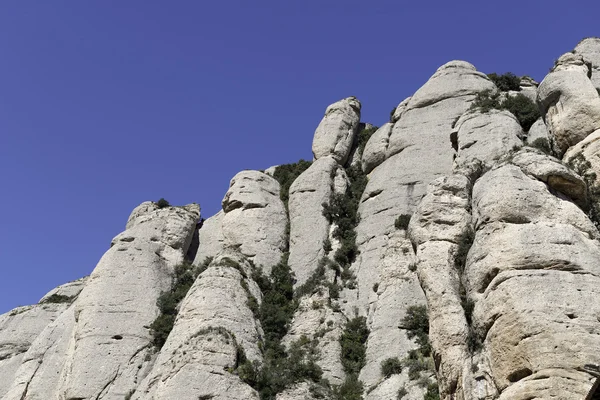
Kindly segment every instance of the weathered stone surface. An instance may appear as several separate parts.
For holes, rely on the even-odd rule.
[[[566,196],[558,196],[549,192],[548,187],[544,182],[527,176],[522,170],[515,166],[507,165],[500,168],[493,170],[486,174],[474,185],[473,204],[477,205],[473,211],[474,222],[476,228],[495,221],[516,224],[524,224],[545,221],[558,223],[563,220],[574,226],[591,238],[599,238],[598,231],[584,213]]]
[[[77,297],[85,285],[87,281],[88,277],[84,277],[77,280],[63,284],[55,288],[50,291],[40,299],[39,303],[51,302],[54,295],[67,297],[71,299],[71,302]]]
[[[326,110],[325,115],[316,130],[313,139],[312,149],[314,158],[318,160],[323,157],[331,156],[342,165],[345,164],[352,149],[360,119],[360,113],[361,105],[357,98],[349,97],[329,105]]]
[[[310,339],[318,339],[317,349],[319,353],[319,358],[317,363],[323,371],[323,378],[327,378],[331,384],[341,384],[345,377],[345,374],[340,360],[341,348],[339,341],[346,319],[340,312],[334,312],[329,305],[328,297],[325,289],[322,293],[317,293],[309,297],[302,298],[289,330],[283,342],[288,348],[292,342],[298,341],[303,335]]]
[[[19,307],[14,309],[7,313],[0,315],[0,396],[4,396],[12,384],[15,373],[23,361],[26,353],[38,335],[43,331],[46,326],[54,321],[69,305],[65,303],[48,303],[29,306]]]
[[[412,240],[417,249],[417,270],[420,283],[426,295],[429,313],[429,335],[437,365],[441,398],[462,398],[464,381],[471,379],[470,364],[470,356],[467,345],[469,329],[461,301],[461,285],[459,271],[455,265],[457,249],[467,231],[471,229],[470,200],[471,183],[465,176],[456,174],[448,177],[438,178],[429,185],[427,194],[420,203],[410,222],[409,232]]]
[[[260,291],[254,282],[247,278],[251,272],[249,265],[242,256],[231,252],[226,252],[215,258],[208,268],[199,276],[182,302],[175,324],[150,373],[135,392],[132,399],[167,399],[196,400],[200,398],[223,399],[258,399],[258,394],[233,373],[236,363],[237,346],[241,346],[249,360],[262,360],[258,344],[262,332],[248,305],[249,294],[254,295],[260,303]]]
[[[555,67],[544,79],[538,89],[537,101],[539,105],[551,138],[554,151],[561,157],[568,148],[578,143],[595,130],[600,129],[600,98],[594,86],[588,77],[588,68],[580,55],[567,53],[560,57]]]
[[[547,152],[551,152],[551,147],[549,135],[548,131],[542,117],[540,117],[530,128],[527,135],[526,142],[527,140],[527,145]]]
[[[362,168],[365,173],[369,173],[376,167],[382,163],[385,159],[390,136],[392,131],[393,125],[392,123],[386,123],[373,133],[366,145],[362,154]]]
[[[417,347],[407,336],[406,331],[399,323],[404,317],[407,307],[424,303],[424,297],[415,274],[410,268],[415,264],[415,260],[410,241],[406,239],[404,231],[397,231],[384,236],[385,243],[379,259],[370,264],[361,264],[361,268],[355,271],[358,282],[358,292],[357,301],[349,304],[358,305],[358,313],[367,316],[367,325],[370,331],[366,352],[366,365],[361,371],[359,378],[369,387],[378,383],[382,378],[380,369],[381,363],[388,358],[396,356],[402,359],[411,350]],[[401,379],[397,384],[396,391],[408,382]],[[361,269],[367,265],[371,268]]]
[[[356,140],[354,144],[346,165],[353,167],[358,165],[358,163],[362,161],[362,155],[364,151],[364,144],[362,147],[358,145],[359,136],[361,135],[362,131],[371,131],[376,129],[376,127],[369,123],[359,123],[358,130],[357,128],[358,133],[356,136]]]
[[[263,269],[268,276],[270,268],[280,260],[283,251],[286,247],[286,235],[287,215],[283,204],[279,197],[279,183],[273,178],[258,171],[242,171],[231,180],[230,187],[222,201],[224,214],[222,221],[222,229],[225,247],[238,249],[245,256]]]
[[[225,247],[226,240],[223,234],[222,225],[224,214],[222,210],[204,221],[198,232],[199,245],[197,251],[193,264],[195,265],[199,265],[207,258],[217,256]]]
[[[473,191],[473,207],[477,230],[474,242],[469,252],[465,271],[468,296],[475,301],[473,324],[476,334],[482,341],[481,353],[488,360],[491,376],[502,398],[523,399],[535,390],[537,398],[550,398],[556,393],[563,393],[560,398],[576,400],[590,387],[589,374],[572,375],[586,363],[599,363],[600,327],[597,317],[599,311],[592,299],[598,296],[600,280],[600,248],[598,244],[598,232],[583,212],[567,198],[553,194],[544,183],[526,175],[517,166],[505,165],[486,174],[475,185]],[[571,379],[570,384],[565,384],[565,379]]]
[[[312,395],[309,384],[305,382],[302,382],[289,389],[288,389],[276,395],[276,400],[315,400],[316,398]]]
[[[410,101],[411,97],[409,97],[400,102],[399,104],[394,111],[391,117],[391,121],[389,122],[393,123],[397,122],[401,117],[404,112],[405,111],[409,101]]]
[[[522,143],[520,138],[523,134],[522,128],[513,114],[505,110],[492,110],[483,114],[479,112],[468,112],[461,116],[454,126],[457,131],[458,154],[454,166],[454,171],[460,171],[467,176],[472,176],[490,169],[496,161],[510,152],[521,147]]]
[[[563,164],[555,158],[547,155],[541,151],[525,148],[512,157],[512,163],[520,168],[525,173],[545,183],[551,188],[566,195],[584,208],[587,203],[587,188],[583,179],[571,169]]]
[[[21,364],[15,373],[14,380],[10,389],[3,399],[8,400],[21,400],[25,398],[29,400],[38,400],[59,399],[58,389],[59,384],[65,377],[61,375],[67,358],[73,355],[69,348],[71,340],[71,333],[75,325],[74,306],[70,306],[54,321],[49,324],[38,336],[24,356]]]
[[[579,42],[579,44],[574,48],[574,53],[582,56],[584,60],[591,68],[591,78],[592,82],[596,88],[600,89],[600,38],[594,37],[589,37],[591,38],[586,38]]]
[[[325,157],[317,160],[293,182],[290,188],[289,207],[290,228],[289,255],[289,266],[295,274],[297,285],[303,284],[311,275],[317,267],[318,262],[325,254],[323,247],[324,241],[330,237],[330,223],[323,214],[323,204],[329,204],[332,193],[345,191],[346,174],[333,157]]]
[[[599,201],[598,196],[600,193],[600,130],[594,132],[576,145],[570,148],[564,155],[563,160],[567,163],[572,166],[583,175],[590,184],[591,191],[594,196],[593,201]]]
[[[160,293],[169,288],[173,268],[182,261],[193,235],[199,215],[199,208],[196,204],[183,207],[168,207],[138,213],[139,207],[133,212],[127,224],[128,228],[113,239],[112,246],[101,259],[75,303],[75,314],[76,324],[73,332],[72,355],[67,361],[65,379],[60,390],[61,397],[81,399],[110,398],[127,395],[135,386],[143,371],[137,366],[144,363],[145,356],[150,350],[150,339],[149,326],[158,314],[156,301]]]
[[[532,78],[527,76],[522,76],[520,83],[520,90],[516,91],[511,90],[507,92],[507,95],[512,97],[516,96],[520,94],[523,95],[535,103],[536,102],[537,92],[538,83]]]

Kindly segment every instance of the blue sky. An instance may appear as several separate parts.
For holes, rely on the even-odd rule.
[[[346,96],[356,95],[363,104],[363,121],[379,125],[386,121],[392,108],[422,85],[439,65],[453,59],[465,59],[485,73],[510,71],[542,80],[556,57],[573,48],[582,37],[599,35],[600,2],[582,1],[572,4],[544,1],[424,1],[420,2],[338,1],[31,1],[4,1],[0,5],[0,208],[3,212],[0,224],[0,313],[19,305],[35,303],[50,288],[90,273],[116,234],[123,230],[130,211],[141,202],[165,197],[173,204],[200,203],[205,218],[217,212],[232,175],[243,169],[263,169],[273,165],[311,158],[311,137],[327,105]]]

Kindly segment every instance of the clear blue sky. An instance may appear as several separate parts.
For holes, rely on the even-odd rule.
[[[541,80],[556,57],[573,48],[582,37],[600,35],[598,0],[572,3],[544,1],[412,1],[173,1],[31,1],[0,2],[0,208],[0,312],[35,302],[52,287],[90,273],[116,234],[123,230],[130,211],[142,201],[166,198],[173,204],[200,203],[205,218],[217,212],[231,177],[241,169],[263,169],[272,165],[311,158],[311,137],[327,105],[352,94],[363,103],[363,120],[380,126],[387,120],[390,110],[424,83],[437,67],[453,58],[471,61],[480,71],[525,73]]]

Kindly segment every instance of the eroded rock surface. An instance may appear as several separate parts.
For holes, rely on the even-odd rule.
[[[239,354],[238,347],[243,349],[248,359],[260,361],[262,357],[258,345],[262,332],[247,304],[250,294],[260,301],[260,291],[254,282],[247,277],[251,274],[250,266],[242,255],[227,252],[215,258],[205,271],[200,274],[181,305],[174,327],[156,360],[151,371],[134,394],[133,399],[170,399],[195,400],[199,398],[224,399],[259,399],[256,391],[241,381],[234,371],[237,365]]]
[[[101,259],[75,303],[75,325],[72,335],[71,354],[65,366],[64,380],[59,394],[67,398],[90,399],[110,398],[127,395],[137,384],[142,370],[137,366],[144,363],[145,355],[151,351],[149,326],[158,314],[156,301],[161,292],[170,288],[172,269],[183,260],[199,218],[199,207],[195,205],[159,209],[143,205],[135,209],[128,222],[126,230],[113,239],[112,246]]]
[[[279,197],[279,183],[272,177],[264,173],[249,170],[240,172],[231,180],[230,187],[222,202],[224,213],[221,224],[225,247],[237,249],[245,256],[258,266],[262,266],[263,271],[268,275],[272,266],[279,262],[283,251],[286,247],[286,238],[285,231],[287,223],[287,215],[283,204]],[[219,241],[217,227],[211,242]],[[202,256],[202,244],[200,244],[197,258]],[[218,218],[214,223],[218,224]]]
[[[323,157],[331,156],[338,162],[344,166],[352,149],[360,120],[361,103],[354,97],[349,97],[332,104],[326,108],[325,115],[316,130],[313,139],[312,149],[314,158],[318,160]]]
[[[589,77],[589,70],[581,55],[566,53],[559,58],[555,67],[544,79],[538,89],[537,101],[540,107],[552,141],[553,150],[561,157],[569,147],[575,145],[594,131],[600,128],[600,97]]]
[[[329,204],[333,193],[343,193],[346,188],[346,174],[333,157],[325,157],[317,160],[293,182],[290,188],[289,209],[290,226],[289,265],[295,274],[297,285],[303,284],[312,274],[317,267],[318,261],[326,254],[323,246],[326,239],[330,238],[330,223],[323,214],[323,204]]]

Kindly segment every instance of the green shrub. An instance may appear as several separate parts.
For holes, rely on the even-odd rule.
[[[500,75],[495,73],[491,73],[487,75],[501,91],[521,91],[520,84],[521,79],[510,72]]]
[[[509,96],[502,102],[501,107],[511,112],[516,117],[523,129],[527,132],[530,128],[541,116],[538,106],[526,96],[520,93],[514,96]]]
[[[531,147],[536,148],[549,155],[552,155],[552,151],[548,142],[548,139],[541,137],[534,139],[529,145]]]
[[[366,362],[366,343],[369,333],[366,323],[366,317],[356,317],[348,321],[340,338],[341,350],[341,360],[344,371],[348,374],[355,374],[357,375],[364,366]]]
[[[323,215],[327,218],[330,223],[335,224],[336,227],[332,233],[332,236],[339,241],[340,245],[332,257],[338,266],[334,269],[339,273],[345,272],[345,275],[340,275],[343,284],[355,285],[354,278],[349,269],[350,266],[358,254],[358,248],[356,244],[356,234],[355,229],[360,220],[358,209],[360,198],[366,186],[367,180],[366,176],[362,171],[361,163],[346,169],[349,182],[345,193],[332,194],[329,204],[323,203]]]
[[[381,362],[381,374],[386,378],[391,376],[395,374],[400,374],[402,371],[402,364],[398,357],[392,357],[394,358],[389,358]]]
[[[438,385],[437,383],[432,383],[428,385],[427,390],[427,391],[424,396],[424,400],[440,400],[439,390]]]
[[[55,293],[45,299],[40,303],[71,303],[74,298],[74,296],[68,296]]]
[[[156,203],[156,204],[158,207],[160,209],[168,207],[170,207],[170,203],[166,200],[164,198],[160,198]]]
[[[349,374],[341,385],[333,388],[333,396],[332,396],[334,400],[362,400],[362,396],[364,391],[364,387],[363,383],[359,380],[357,374]]]
[[[394,224],[396,229],[404,229],[404,230],[408,229],[409,223],[410,223],[411,215],[407,214],[401,214],[401,215],[397,217]]]
[[[367,127],[365,124],[361,124],[362,128],[359,132],[357,136],[356,142],[356,146],[358,154],[362,154],[367,143],[369,139],[372,135],[378,128],[374,126]]]
[[[273,176],[280,184],[280,197],[284,204],[287,210],[289,198],[289,189],[292,184],[296,178],[310,166],[313,162],[302,160],[302,159],[295,163],[286,164],[278,166],[275,170]]]
[[[503,110],[507,110],[515,116],[524,130],[528,131],[533,124],[541,115],[538,106],[527,97],[520,93],[513,96],[508,96],[501,102],[499,92],[494,92],[489,90],[485,90],[478,93],[470,107],[470,110],[478,109],[481,113],[486,113],[493,109]]]
[[[157,299],[157,303],[160,313],[150,326],[150,332],[152,336],[152,343],[158,349],[162,348],[173,327],[177,313],[177,306],[186,295],[197,277],[210,263],[211,258],[206,258],[201,267],[194,267],[191,263],[185,262],[176,266],[173,275],[171,289],[162,293]],[[204,266],[208,259],[208,265]]]
[[[397,393],[397,400],[400,400],[404,398],[404,396],[408,394],[408,392],[405,387],[403,387],[399,389]]]
[[[407,331],[407,335],[409,339],[416,337],[416,342],[419,346],[419,352],[426,357],[430,355],[431,351],[431,347],[429,341],[429,323],[427,309],[424,305],[419,305],[417,306],[411,306],[407,308],[406,315],[402,321],[402,325]]]

